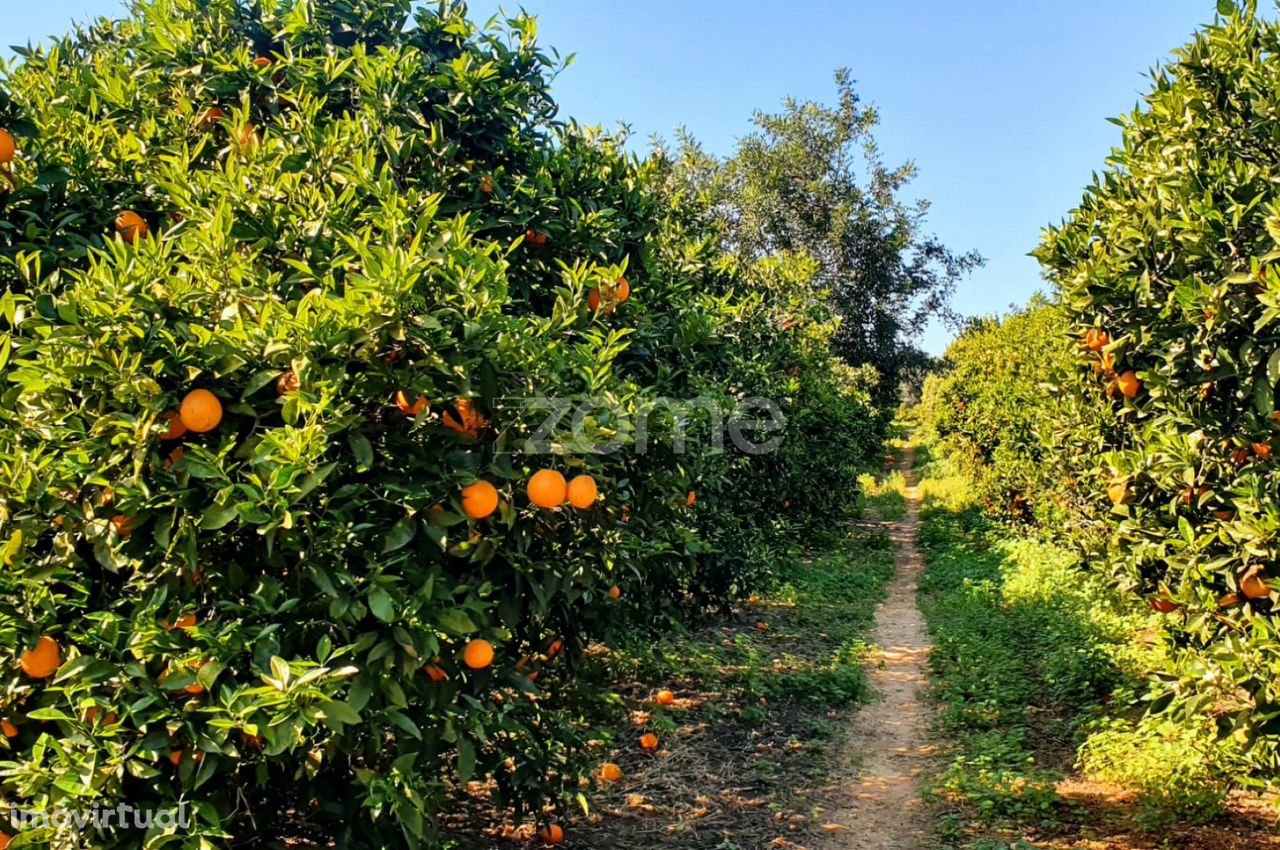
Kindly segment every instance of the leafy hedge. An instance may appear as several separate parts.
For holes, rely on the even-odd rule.
[[[152,1],[23,56],[0,86],[0,122],[17,140],[0,203],[0,547],[0,636],[11,664],[0,697],[3,797],[21,808],[195,804],[198,823],[188,832],[153,828],[145,846],[207,847],[267,841],[276,831],[315,831],[346,847],[433,846],[433,816],[463,782],[488,781],[495,800],[544,822],[579,793],[594,760],[560,687],[586,643],[620,623],[703,609],[748,591],[777,538],[783,506],[795,522],[826,521],[856,495],[855,473],[879,438],[863,375],[831,359],[835,323],[810,290],[808,261],[778,256],[747,266],[721,256],[692,190],[672,185],[662,159],[640,163],[622,153],[619,139],[556,118],[547,83],[554,69],[527,16],[479,30],[456,4],[411,11],[409,0]],[[731,411],[753,396],[775,399],[789,420],[780,450],[764,454],[714,450],[712,405]],[[592,477],[600,496],[586,508],[536,508],[525,490],[539,469]],[[140,847],[141,833],[29,830],[13,846]],[[523,451],[548,414],[529,399],[592,400],[550,433],[548,454]],[[705,402],[650,417],[647,451],[637,452],[636,417],[665,398]],[[172,417],[194,390],[213,394],[178,420],[221,414],[179,437]]]

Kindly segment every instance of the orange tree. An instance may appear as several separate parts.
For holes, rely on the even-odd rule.
[[[7,191],[0,195],[0,550],[0,627],[8,668],[0,695],[5,799],[24,808],[194,804],[195,826],[164,842],[191,847],[267,841],[284,811],[345,847],[432,846],[435,815],[453,787],[485,779],[497,803],[534,816],[575,798],[592,762],[560,685],[582,647],[624,613],[697,611],[748,590],[781,506],[821,523],[852,493],[852,472],[874,442],[865,381],[829,357],[833,320],[814,302],[804,262],[780,257],[745,266],[719,255],[696,215],[680,211],[659,162],[636,163],[606,134],[554,120],[549,61],[525,16],[479,31],[454,4],[413,11],[408,0],[267,1],[155,0],[23,56],[4,76],[0,145]],[[775,398],[790,421],[782,447],[763,455],[715,450],[716,415],[754,396]],[[143,846],[140,832],[84,834],[28,830],[20,841],[55,846]],[[687,416],[654,416],[649,451],[638,451],[638,414],[668,398],[705,400]],[[546,424],[553,399],[589,400],[581,415]]]
[[[975,319],[948,348],[937,370],[925,379],[918,411],[925,426],[973,482],[988,514],[1031,525],[1056,535],[1077,531],[1093,500],[1086,479],[1095,453],[1100,450],[1101,428],[1105,423],[1100,405],[1078,394],[1074,350],[1063,330],[1066,319],[1061,307],[1038,295],[1027,306],[1004,317]]]
[[[1280,760],[1280,644],[1276,632],[1280,518],[1275,450],[1280,421],[1275,392],[1280,373],[1280,246],[1277,141],[1280,123],[1273,108],[1280,86],[1280,26],[1221,2],[1222,17],[1200,33],[1157,73],[1143,107],[1122,119],[1123,143],[1065,223],[1048,231],[1037,254],[1061,293],[1089,392],[1108,406],[1113,427],[1089,481],[1108,544],[1104,554],[1121,583],[1165,612],[1176,647],[1177,668],[1161,674],[1156,704],[1193,721],[1214,718],[1220,731],[1249,748],[1262,776],[1274,776]]]

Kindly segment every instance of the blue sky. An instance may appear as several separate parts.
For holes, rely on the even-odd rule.
[[[932,201],[928,228],[956,250],[977,249],[988,264],[960,285],[954,305],[965,314],[1001,311],[1042,287],[1037,264],[1027,256],[1044,225],[1057,221],[1077,202],[1092,171],[1099,168],[1120,131],[1105,118],[1130,110],[1149,86],[1144,74],[1213,15],[1215,0],[795,0],[784,5],[760,0],[526,0],[522,6],[539,17],[542,42],[578,56],[554,87],[563,112],[586,122],[614,126],[623,119],[632,127],[640,152],[653,132],[668,136],[683,124],[713,152],[727,153],[748,129],[753,109],[775,110],[785,96],[830,100],[834,68],[851,67],[863,97],[881,112],[878,140],[888,163],[914,159],[920,172],[909,193]],[[121,0],[45,0],[8,7],[0,18],[0,47],[65,31],[69,22],[119,11]],[[519,3],[474,0],[473,17],[521,8]],[[947,332],[935,326],[921,342],[936,354],[946,345]]]

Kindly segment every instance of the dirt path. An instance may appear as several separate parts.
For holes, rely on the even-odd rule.
[[[916,544],[919,521],[919,498],[913,452],[908,450],[899,465],[908,481],[906,517],[885,524],[897,546],[896,573],[887,588],[887,597],[877,610],[876,626],[869,640],[876,648],[868,657],[866,670],[874,698],[853,717],[841,760],[850,775],[834,789],[839,809],[831,819],[845,828],[832,832],[828,850],[931,850],[931,818],[919,796],[918,783],[934,750],[928,743],[931,718],[925,667],[929,646],[924,621],[916,602],[917,583],[924,566]]]

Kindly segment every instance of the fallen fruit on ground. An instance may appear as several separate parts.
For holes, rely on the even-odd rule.
[[[612,763],[605,763],[601,766],[600,773],[600,778],[606,782],[616,782],[622,779],[623,773],[619,765]]]
[[[661,705],[668,706],[674,704],[675,700],[675,695],[671,690],[663,689],[658,692],[656,696],[656,702]]]
[[[555,824],[544,827],[539,833],[539,837],[547,844],[559,844],[563,842],[564,838],[564,831],[562,827]]]
[[[642,749],[649,751],[657,749],[660,743],[658,737],[652,733],[646,733],[640,737],[640,745]]]

